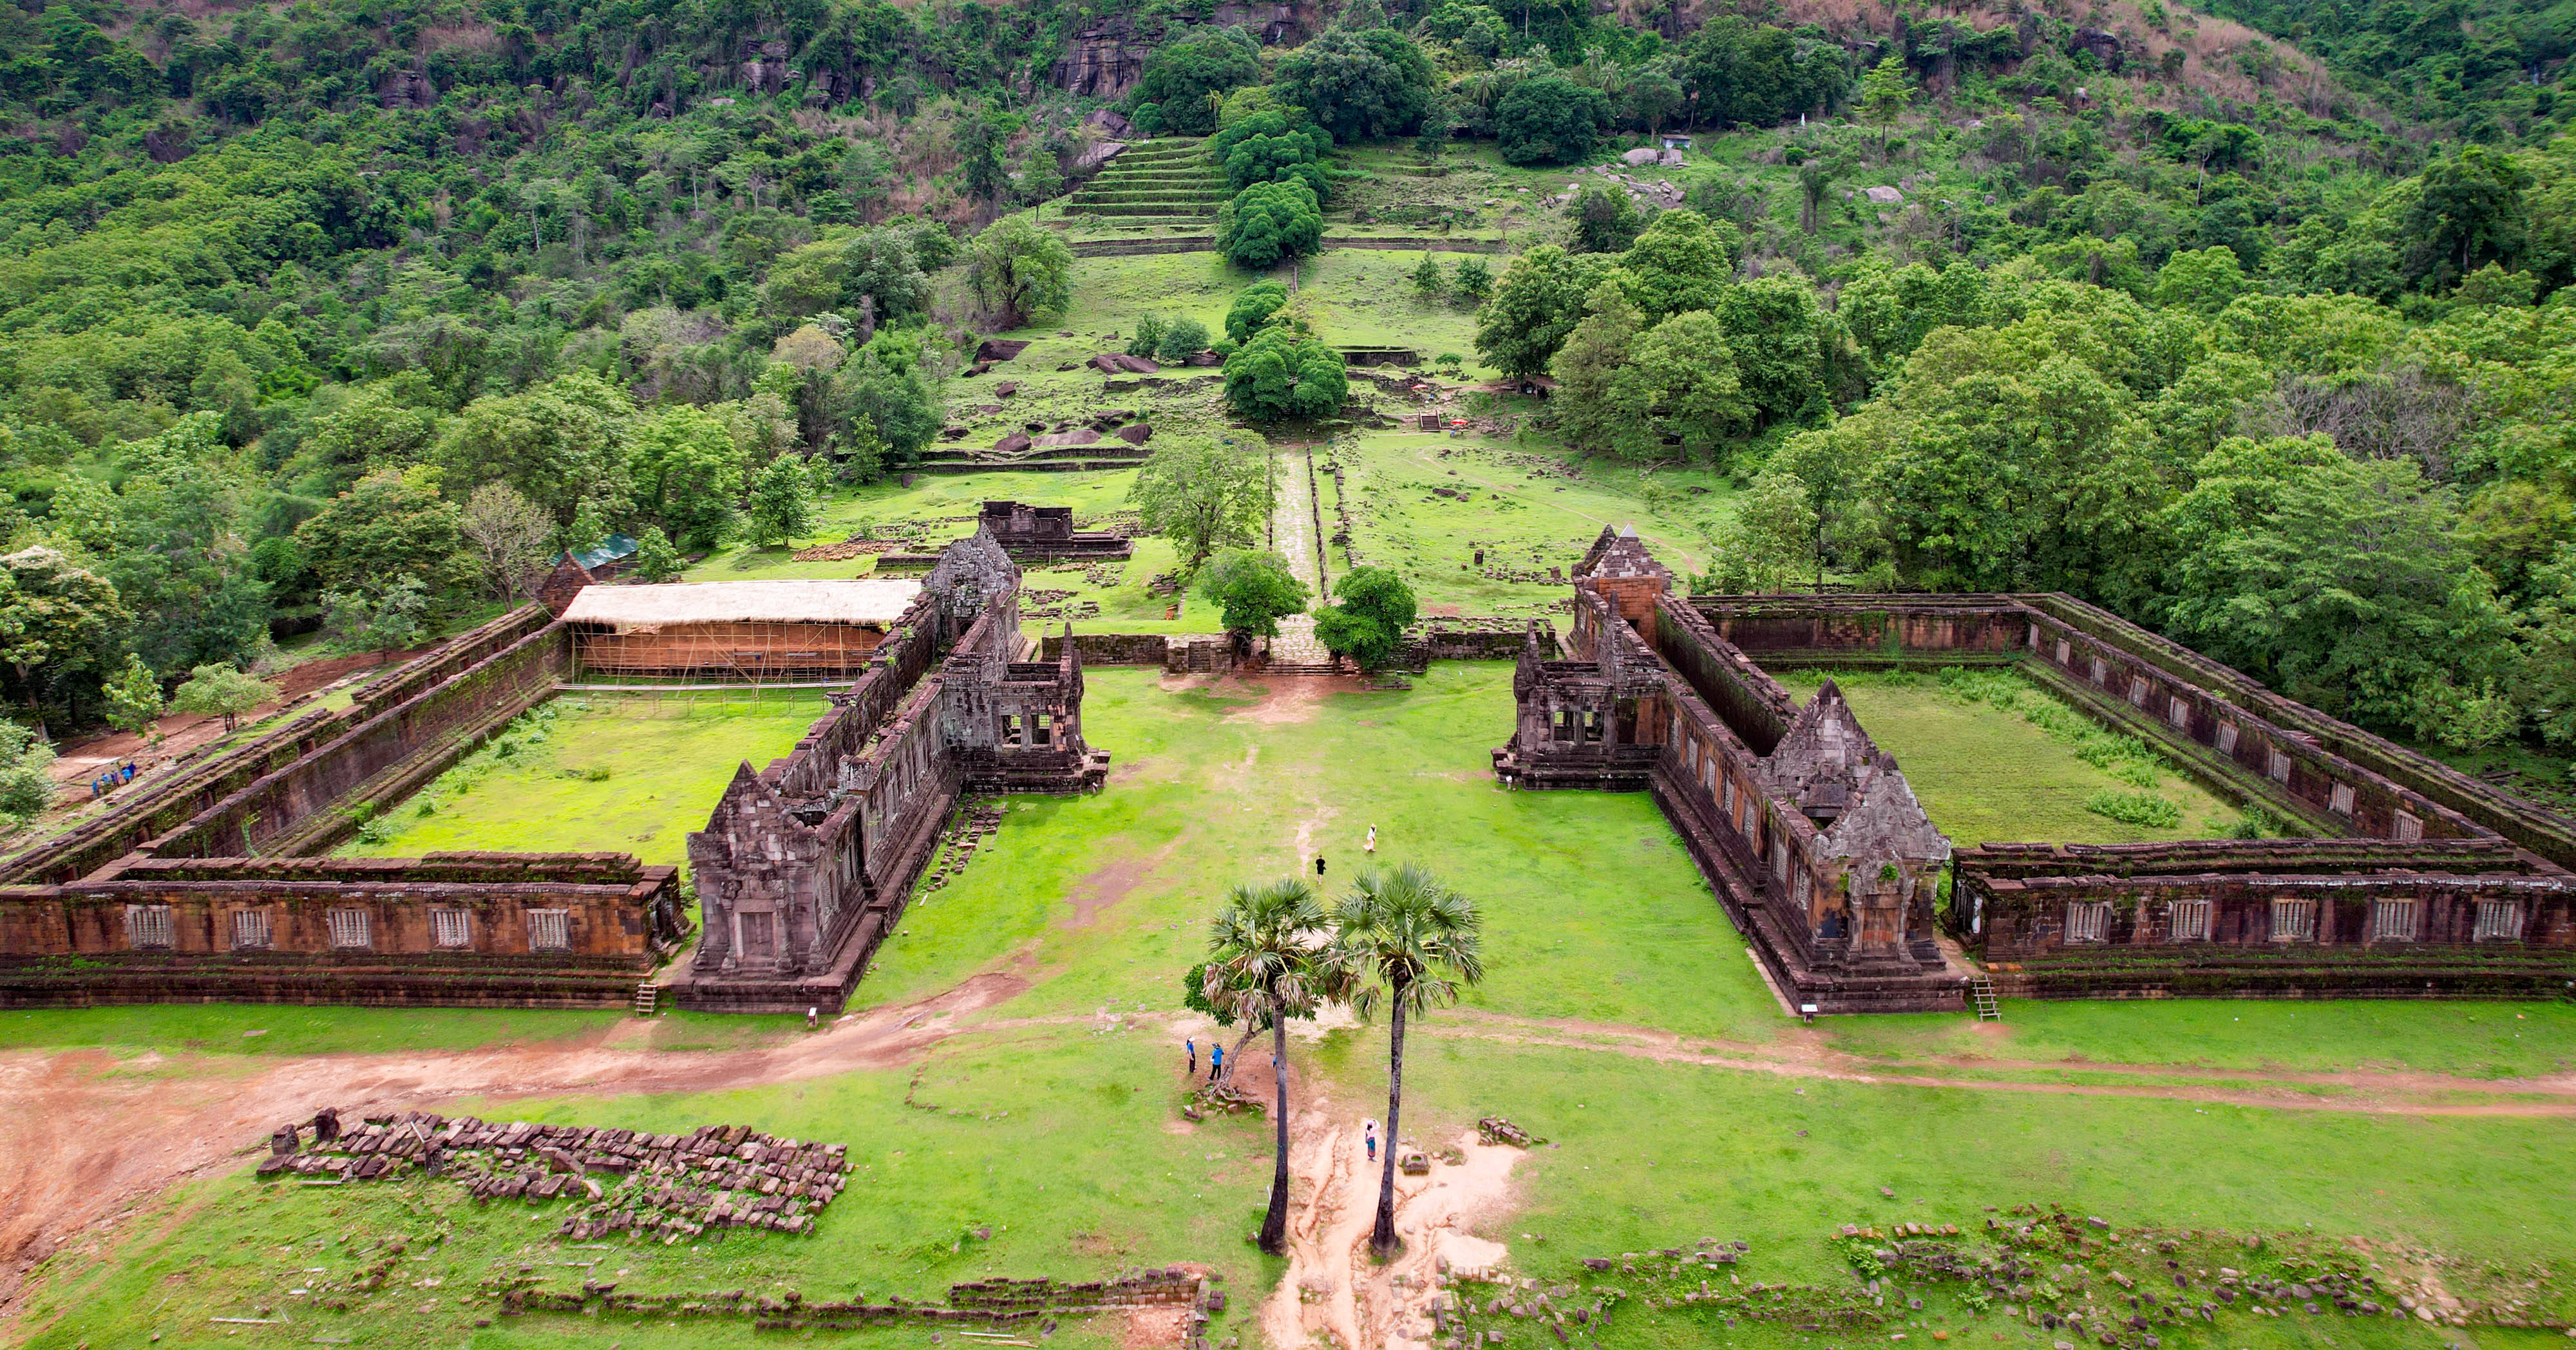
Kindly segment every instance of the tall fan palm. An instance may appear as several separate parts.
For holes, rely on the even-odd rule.
[[[1258,1241],[1262,1251],[1276,1255],[1285,1251],[1289,1184],[1286,1022],[1293,1018],[1310,1017],[1325,1003],[1345,996],[1353,982],[1342,949],[1333,944],[1328,914],[1311,885],[1291,877],[1254,886],[1236,885],[1209,930],[1211,959],[1203,975],[1206,1000],[1256,1032],[1266,1020],[1274,1036],[1276,1058],[1274,1120],[1276,1139],[1273,1186]]]
[[[1392,1255],[1399,1245],[1393,1219],[1396,1142],[1399,1136],[1406,1017],[1456,1002],[1460,989],[1483,979],[1480,918],[1472,901],[1450,890],[1427,870],[1406,863],[1390,873],[1362,872],[1336,911],[1337,945],[1345,950],[1344,960],[1374,976],[1376,982],[1358,990],[1350,1001],[1362,1019],[1372,1018],[1381,1000],[1390,1008],[1390,1081],[1381,1190],[1371,1244],[1380,1259]]]

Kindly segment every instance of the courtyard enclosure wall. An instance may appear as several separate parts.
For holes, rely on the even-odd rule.
[[[1764,661],[1775,666],[1835,668],[2010,664],[2104,723],[2137,734],[2225,795],[2263,807],[2314,838],[2106,846],[1991,844],[1958,854],[1948,925],[1985,963],[2000,990],[2044,996],[2546,996],[2576,989],[2576,929],[2567,897],[2576,831],[2564,817],[2485,787],[2461,790],[2454,771],[2268,691],[2241,674],[2063,595],[1695,596],[1689,603],[1730,654],[1681,656],[1678,663],[1732,698]],[[1671,650],[1692,625],[1671,615],[1659,628]]]
[[[544,628],[550,615],[531,605],[506,614],[410,662],[362,689],[348,709],[311,711],[237,746],[206,756],[171,777],[139,789],[118,802],[115,809],[25,851],[0,866],[0,883],[63,882],[84,876],[152,840],[163,837],[255,783],[287,769],[390,708],[396,707],[476,663]]]
[[[142,849],[160,858],[322,853],[348,839],[370,811],[400,800],[426,784],[508,722],[547,697],[570,670],[568,638],[560,624],[546,623],[517,640],[430,683],[408,682],[411,696],[368,717],[328,743],[226,797]]]
[[[446,854],[420,860],[324,857],[374,812],[409,795],[549,693],[570,670],[569,634],[542,605],[529,605],[463,634],[374,682],[340,713],[315,713],[203,763],[14,862],[0,891],[0,1001],[16,1005],[181,1000],[595,1006],[625,1003],[642,976],[686,935],[675,868],[645,868],[629,855]]]
[[[869,633],[862,671],[787,756],[758,771],[744,763],[689,850],[705,923],[700,947],[673,987],[682,1006],[772,1012],[841,1005],[935,852],[941,827],[964,792],[1093,791],[1104,783],[1108,757],[1083,743],[1080,643],[1034,661],[1019,628],[1020,572],[987,531],[949,546],[924,581],[717,583],[703,589],[602,586],[567,560],[531,605],[455,639],[383,679],[344,714],[312,714],[125,803],[70,837],[21,856],[0,893],[0,1005],[182,1000],[600,1006],[621,1003],[688,935],[678,871],[618,854],[446,853],[415,860],[322,857],[374,811],[407,796],[576,673],[581,625],[646,627],[665,617],[706,634],[734,621],[785,627],[811,621]]]
[[[1785,998],[1824,1013],[1958,1007],[1970,973],[1945,959],[1936,926],[1945,923],[2001,990],[2043,996],[2563,996],[2576,989],[2576,825],[2276,695],[2237,673],[2066,596],[1952,595],[1678,596],[1633,533],[1605,530],[1574,575],[1572,660],[1541,651],[1534,628],[1515,677],[1516,728],[1493,762],[1508,786],[1651,791]],[[2010,664],[2102,722],[2145,738],[2226,796],[2265,807],[2315,838],[2109,846],[1996,843],[1953,853],[1888,755],[1874,745],[1831,678],[1801,707],[1764,667],[1900,668]],[[1945,866],[1952,877],[1947,913],[1935,913]]]
[[[446,853],[415,859],[266,858],[126,859],[85,879],[59,885],[0,888],[0,1007],[213,1000],[306,1003],[603,1006],[626,1001],[636,982],[683,935],[676,868],[643,866],[627,855]]]

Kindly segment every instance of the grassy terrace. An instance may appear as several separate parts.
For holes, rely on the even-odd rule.
[[[422,791],[367,825],[345,852],[365,856],[414,856],[435,850],[631,851],[646,863],[685,864],[687,833],[700,828],[740,763],[759,767],[788,752],[829,704],[801,690],[716,694],[596,694],[563,696],[540,706]]]
[[[1587,1279],[1576,1258],[1732,1237],[1752,1243],[1742,1279],[1848,1285],[1829,1226],[1925,1219],[1974,1227],[1989,1206],[2036,1201],[2135,1222],[2270,1233],[2272,1257],[2357,1236],[2419,1244],[2462,1259],[2450,1278],[2565,1268],[2576,1225],[2562,1198],[2567,1118],[2285,1110],[2194,1096],[2202,1089],[2124,1066],[2176,1064],[2207,1070],[2405,1068],[2479,1076],[2567,1071],[2576,1061],[2576,1019],[2566,1007],[2170,1004],[2011,1006],[2001,1030],[1949,1018],[1845,1019],[1811,1030],[1782,1018],[1670,832],[1643,795],[1500,792],[1484,758],[1510,719],[1507,665],[1440,665],[1409,692],[1370,694],[1093,671],[1086,730],[1118,757],[1109,791],[1087,798],[1014,800],[1000,833],[955,884],[915,905],[859,996],[863,1018],[980,980],[1006,982],[997,1006],[944,1017],[927,1047],[881,1055],[756,1018],[719,1029],[569,1015],[184,1008],[0,1014],[0,1045],[110,1047],[167,1093],[207,1080],[255,1094],[304,1053],[507,1045],[510,1098],[438,1097],[441,1110],[677,1131],[718,1120],[851,1144],[857,1179],[809,1239],[744,1234],[691,1244],[564,1248],[550,1236],[553,1207],[475,1206],[436,1183],[266,1187],[235,1171],[188,1183],[39,1270],[22,1327],[31,1346],[347,1343],[652,1348],[767,1342],[748,1328],[536,1317],[488,1326],[476,1282],[529,1264],[561,1285],[592,1277],[642,1291],[731,1288],[940,1298],[948,1282],[990,1274],[1084,1277],[1177,1260],[1210,1262],[1235,1298],[1210,1335],[1258,1342],[1252,1309],[1281,1271],[1243,1242],[1269,1173],[1265,1125],[1252,1117],[1180,1122],[1178,982],[1226,885],[1329,862],[1328,882],[1345,882],[1374,823],[1382,859],[1423,861],[1482,902],[1491,976],[1462,1006],[1416,1024],[1404,1133],[1434,1142],[1499,1111],[1553,1141],[1520,1160],[1504,1208],[1473,1223],[1542,1283]],[[2543,1332],[2435,1332],[2397,1321],[2230,1316],[2167,1342],[2213,1350],[2542,1345]],[[1630,1301],[1578,1346],[1857,1347],[1856,1339]],[[1377,1028],[1346,1026],[1295,1043],[1300,1085],[1331,1125],[1381,1113],[1386,1042]],[[592,764],[587,747],[663,732],[650,718],[560,712],[548,739],[431,818],[462,817],[482,792],[544,788],[544,768]],[[1870,1340],[1898,1331],[2050,1350],[2050,1335],[1936,1292]],[[368,1267],[395,1235],[412,1240],[395,1281],[335,1313],[292,1291]],[[2165,1086],[2121,1099],[2065,1094],[2056,1085],[2081,1073]],[[1049,1346],[1137,1345],[1106,1319],[1066,1323]],[[756,725],[701,717],[688,736],[749,747]],[[813,1340],[920,1348],[914,1329],[815,1335]],[[1934,1065],[1948,1086],[1847,1077],[1844,1063],[1883,1078]],[[1906,755],[1899,720],[1864,702],[1873,729]],[[2367,1085],[2299,1088],[2329,1107]],[[666,791],[674,830],[704,814]],[[2564,1317],[2568,1298],[2552,1283],[2537,1305]]]

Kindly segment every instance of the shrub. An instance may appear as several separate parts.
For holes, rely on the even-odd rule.
[[[1146,315],[1139,319],[1134,326],[1134,334],[1124,349],[1126,355],[1142,358],[1154,356],[1168,326],[1160,316]]]
[[[1193,318],[1184,317],[1173,321],[1165,330],[1151,355],[1163,364],[1177,364],[1208,349],[1210,342],[1210,332],[1206,326]]]
[[[2181,822],[2181,810],[2175,803],[2151,792],[2101,789],[2086,798],[2085,810],[2114,820],[2138,826],[2154,828],[2172,828]]]

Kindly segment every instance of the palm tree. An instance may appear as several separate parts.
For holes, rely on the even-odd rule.
[[[1275,1255],[1285,1251],[1289,1178],[1285,1024],[1289,1019],[1312,1016],[1324,1003],[1344,996],[1353,983],[1343,950],[1332,942],[1328,914],[1311,885],[1292,877],[1255,886],[1236,885],[1210,929],[1211,960],[1204,970],[1204,993],[1211,1006],[1247,1025],[1247,1039],[1266,1021],[1275,1038],[1275,1152],[1273,1186],[1258,1241],[1262,1251]]]
[[[1390,1008],[1390,1081],[1381,1188],[1371,1246],[1382,1260],[1399,1248],[1393,1217],[1396,1142],[1399,1136],[1406,1017],[1456,1002],[1460,988],[1483,979],[1480,918],[1472,901],[1448,888],[1426,870],[1407,863],[1386,874],[1362,872],[1336,911],[1337,945],[1345,949],[1343,960],[1374,973],[1377,982],[1357,991],[1351,1002],[1362,1019],[1371,1019],[1381,998]]]

